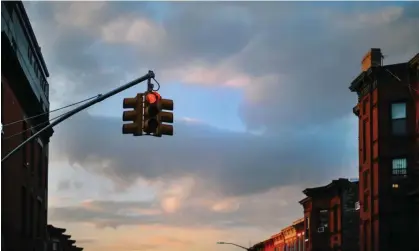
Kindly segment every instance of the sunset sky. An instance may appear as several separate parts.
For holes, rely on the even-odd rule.
[[[154,70],[161,85],[161,95],[175,101],[175,136],[158,138],[122,135],[122,99],[145,91],[145,85],[140,85],[101,103],[56,127],[50,148],[49,181],[49,221],[56,226],[65,228],[86,251],[208,251],[212,250],[235,251],[237,247],[216,245],[216,241],[230,241],[246,246],[264,240],[303,215],[299,203],[303,188],[327,184],[332,178],[357,176],[357,121],[351,110],[357,101],[356,94],[349,91],[349,84],[359,74],[361,57],[372,47],[383,49],[386,64],[407,61],[419,51],[419,3],[409,2],[320,3],[274,2],[265,3],[225,2],[198,3],[186,2],[25,2],[27,11],[50,72],[51,110],[110,90]]]

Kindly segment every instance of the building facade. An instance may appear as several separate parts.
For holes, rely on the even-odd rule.
[[[284,249],[285,244],[284,240],[284,236],[282,231],[280,231],[280,232],[272,236],[272,238],[274,242],[274,250],[277,251],[283,251]]]
[[[278,233],[269,238],[273,240],[273,246],[275,251],[305,251],[304,246],[304,219],[302,218],[294,222],[289,226],[283,229]]]
[[[419,212],[418,203],[411,194],[416,190],[419,182],[419,149],[418,137],[419,133],[418,92],[418,78],[417,55],[409,62],[383,66],[381,49],[371,49],[362,60],[362,73],[350,84],[350,90],[358,94],[358,102],[353,111],[359,120],[359,190],[360,212],[360,251],[418,250],[417,241],[417,224],[413,219],[419,218]]]
[[[419,53],[409,61],[409,66],[412,72],[412,82],[413,89],[412,87],[412,92],[416,93],[414,99],[416,110],[416,123],[415,121],[416,127],[415,140],[417,149],[419,149]],[[415,211],[419,212],[419,182],[416,182],[416,186],[414,186],[410,195],[414,202],[415,207],[414,208]],[[412,173],[418,177],[419,175],[419,150],[415,157],[414,164],[417,167],[412,169]],[[419,237],[419,217],[416,217],[416,226],[415,235]],[[419,243],[416,242],[415,250],[419,250]]]
[[[272,238],[270,238],[264,241],[264,251],[274,251],[275,249],[274,243],[274,239]]]
[[[338,179],[325,186],[305,189],[303,192],[307,197],[300,202],[304,208],[304,220],[305,244],[306,250],[311,251],[322,250],[320,251],[333,250],[346,251],[357,250],[358,246],[359,228],[359,212],[355,209],[355,205],[358,200],[358,182],[353,182],[346,179]]]
[[[47,225],[48,238],[48,251],[81,251],[84,249],[75,245],[76,240],[71,240],[71,235],[65,235],[66,229],[60,228],[55,227],[51,225]]]
[[[318,187],[316,188],[309,188],[304,190],[303,192],[306,196],[300,203],[304,209],[304,224],[305,250],[310,251],[326,251],[330,250],[329,241],[329,230],[328,226],[329,222],[329,208],[330,200],[328,196],[325,196],[324,187]]]
[[[359,211],[356,210],[356,204],[358,200],[358,190],[359,182],[353,182],[346,179],[341,179],[333,181],[327,186],[329,190],[330,200],[329,220],[330,236],[329,244],[331,249],[335,251],[345,251],[358,250],[359,244]]]
[[[47,80],[49,74],[24,7],[21,1],[10,2],[2,1],[1,16],[2,35],[1,39],[2,43],[1,95],[2,149],[2,157],[28,138],[39,129],[48,124],[49,116],[49,86]],[[1,206],[2,222],[2,238],[4,238],[4,250],[10,251],[17,250],[47,250],[46,234],[48,198],[48,143],[53,131],[49,130],[35,140],[27,144],[18,152],[2,163],[2,179],[1,184],[2,202]],[[45,114],[32,119],[28,118],[41,114]]]

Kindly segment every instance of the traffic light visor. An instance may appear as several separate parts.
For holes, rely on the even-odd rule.
[[[151,92],[146,95],[146,100],[149,104],[153,104],[157,102],[161,99],[161,95],[160,97],[159,93],[155,92]]]

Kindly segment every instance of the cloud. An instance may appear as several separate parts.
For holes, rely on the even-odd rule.
[[[77,245],[79,245],[83,246],[87,244],[91,244],[97,242],[97,240],[95,239],[77,239]]]
[[[64,191],[68,190],[73,189],[77,190],[82,188],[83,187],[83,183],[79,181],[74,181],[66,179],[64,180],[62,180],[58,183],[57,188],[58,191]]]
[[[222,3],[166,3],[164,7],[170,9],[163,18],[156,19],[157,11],[143,11],[152,5],[131,3],[120,4],[110,3],[90,3],[87,7],[78,3],[39,3],[31,5],[40,7],[29,14],[37,13],[38,17],[34,25],[42,40],[42,34],[58,32],[55,43],[46,52],[47,58],[56,75],[64,76],[71,81],[76,94],[102,90],[123,80],[124,76],[143,69],[152,68],[156,70],[157,76],[169,82],[180,81],[193,84],[228,85],[238,86],[247,90],[242,105],[241,117],[249,128],[267,127],[269,133],[281,128],[306,127],[313,123],[323,123],[341,117],[355,102],[354,94],[350,93],[347,88],[353,77],[360,71],[359,63],[364,53],[371,47],[381,47],[389,57],[387,63],[407,60],[419,50],[419,46],[416,42],[419,38],[419,16],[410,14],[412,9],[417,9],[418,3],[398,7],[374,5],[368,10],[362,4],[350,3],[351,8],[339,8],[335,6],[315,5],[308,3]],[[67,16],[78,17],[69,21]],[[55,10],[50,15],[48,9]]]
[[[184,200],[182,206],[177,210],[166,212],[164,206],[154,201],[147,202],[129,201],[119,201],[91,200],[82,202],[77,205],[64,207],[54,206],[49,209],[50,217],[51,221],[60,223],[65,222],[80,223],[92,225],[98,228],[118,228],[124,226],[143,226],[148,225],[177,227],[184,228],[210,227],[219,229],[238,228],[248,227],[273,231],[277,231],[278,227],[284,225],[288,224],[290,220],[300,217],[302,210],[301,206],[295,201],[295,197],[302,198],[300,188],[291,186],[273,190],[255,195],[221,200],[205,196],[194,195]],[[282,199],[271,199],[275,197]]]
[[[312,133],[308,131],[296,132],[281,136],[256,135],[245,133],[234,133],[213,128],[206,125],[187,124],[179,122],[175,124],[176,135],[170,138],[134,137],[121,134],[122,122],[116,118],[92,116],[83,112],[56,129],[56,134],[53,140],[54,147],[53,158],[67,160],[74,165],[76,164],[88,170],[111,179],[121,187],[127,188],[141,178],[153,181],[163,180],[167,182],[188,177],[192,180],[187,190],[202,189],[229,196],[238,196],[266,191],[274,187],[295,184],[303,186],[317,183],[339,175],[344,168],[350,168],[346,163],[344,159],[354,155],[356,150],[347,147],[347,135],[341,133],[346,130],[346,121],[338,121],[331,125],[319,127],[318,132]],[[187,191],[177,187],[165,202],[168,210],[175,210],[178,196],[182,197],[181,193]],[[336,145],[342,146],[336,149]]]

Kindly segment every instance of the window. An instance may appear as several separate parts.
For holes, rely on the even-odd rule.
[[[391,115],[392,123],[391,125],[392,129],[392,133],[395,135],[405,135],[407,132],[407,123],[406,116],[407,118],[406,107],[406,103],[393,103],[391,106]]]
[[[397,159],[393,159],[392,164],[392,174],[395,176],[406,176],[407,174],[407,159],[405,158],[399,158]]]
[[[320,210],[319,214],[320,214],[319,220],[318,227],[328,227],[329,223],[328,220],[329,222],[329,214],[328,210]]]
[[[368,207],[369,201],[368,202],[369,198],[368,193],[364,193],[363,209],[364,212],[367,212],[368,211]]]
[[[21,226],[22,236],[26,236],[27,232],[27,192],[25,187],[22,187],[21,192],[21,217],[22,221],[21,222]]]
[[[307,216],[305,219],[305,227],[306,225],[305,234],[305,239],[308,240],[309,238],[310,221],[310,220],[309,216],[308,218]]]

